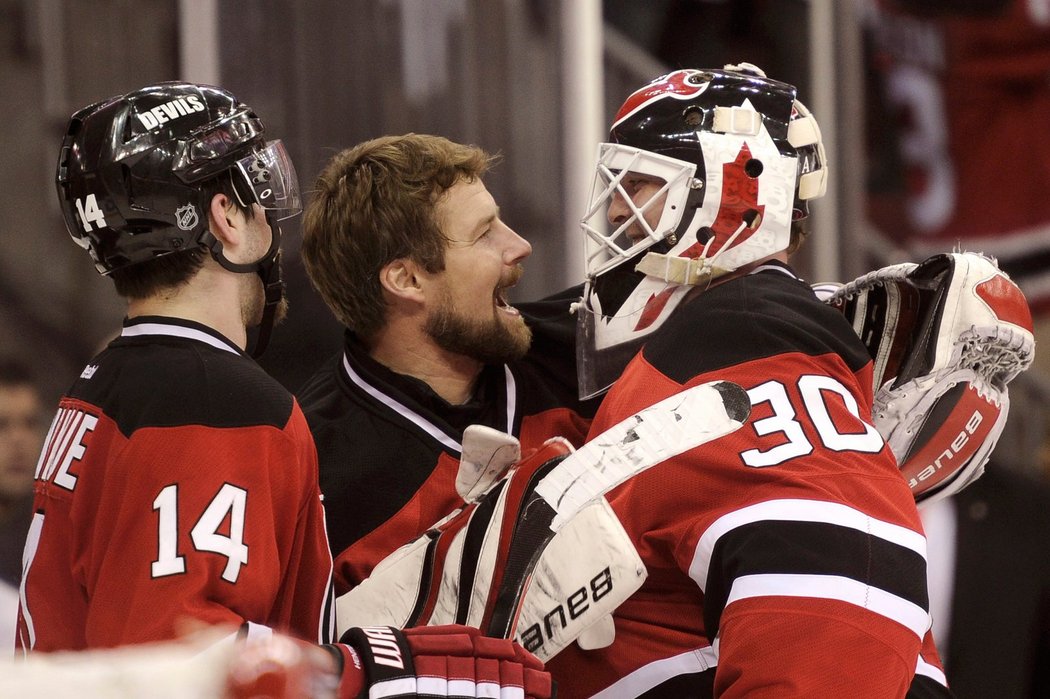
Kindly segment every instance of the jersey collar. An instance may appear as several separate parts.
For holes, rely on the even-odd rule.
[[[419,402],[412,396],[416,391],[412,385],[417,380],[397,381],[399,375],[383,377],[391,371],[369,357],[353,335],[348,332],[343,354],[340,363],[340,372],[346,381],[375,400],[413,424],[458,456],[462,452],[461,431],[446,423],[439,423],[427,416],[427,411],[410,404],[418,402],[420,407],[425,407],[425,401]],[[489,425],[513,435],[517,398],[515,377],[507,364],[497,366],[486,366],[484,372],[502,373],[504,413],[500,418],[505,423]],[[497,396],[488,396],[487,400],[498,400]],[[404,398],[412,398],[411,402]]]
[[[177,318],[157,316],[138,316],[124,321],[121,337],[167,336],[186,339],[204,343],[218,349],[240,355],[248,356],[238,346],[224,336],[208,326],[189,320]]]
[[[777,272],[794,279],[800,279],[794,271],[789,265],[778,260],[770,260],[757,266],[747,274],[750,275],[768,271]]]

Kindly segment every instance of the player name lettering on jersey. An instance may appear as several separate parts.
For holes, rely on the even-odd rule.
[[[187,95],[154,107],[148,111],[135,114],[146,129],[151,130],[167,122],[192,113],[204,111],[205,106],[197,95]]]
[[[400,647],[392,631],[385,627],[369,627],[362,629],[369,643],[375,663],[404,670],[404,663]]]
[[[69,471],[73,463],[82,459],[86,450],[89,433],[93,432],[98,422],[97,417],[78,409],[60,407],[52,423],[35,470],[35,478],[39,480],[51,480],[56,485],[70,491],[74,489],[77,483],[77,477]]]

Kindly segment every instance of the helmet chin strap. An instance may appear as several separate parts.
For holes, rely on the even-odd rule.
[[[258,358],[263,354],[268,346],[275,322],[277,308],[284,297],[285,284],[281,276],[280,257],[279,248],[273,255],[266,258],[267,262],[259,265],[258,274],[264,285],[264,308],[258,331],[250,353],[253,358]],[[279,236],[279,229],[274,226],[275,236]]]
[[[666,254],[652,253],[646,254],[636,267],[636,271],[673,283],[696,286],[703,284],[709,284],[715,279],[729,273],[733,270],[717,266],[715,263],[743,231],[751,225],[746,218],[719,250],[709,258],[708,253],[715,240],[714,235],[709,239],[698,257],[694,258],[684,258]]]
[[[284,296],[285,285],[281,275],[280,254],[281,231],[276,219],[267,210],[266,217],[272,233],[270,247],[260,259],[251,263],[234,263],[223,255],[221,242],[208,230],[201,237],[201,242],[206,246],[214,260],[226,270],[236,273],[256,273],[262,281],[264,288],[264,303],[263,314],[255,340],[249,354],[255,359],[263,354],[269,343],[276,316],[276,311]]]

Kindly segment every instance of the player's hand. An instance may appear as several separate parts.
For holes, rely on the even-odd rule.
[[[286,636],[276,634],[263,640],[255,639],[235,649],[227,674],[224,699],[311,699],[334,698],[339,684],[338,666],[331,654],[319,646],[296,640]]]
[[[476,697],[513,696],[519,692],[527,699],[551,699],[554,694],[552,680],[539,660],[512,641],[485,637],[475,628],[458,625],[415,627],[404,631],[389,627],[352,628],[344,635],[341,643],[334,646],[344,655],[344,668],[340,696],[348,698],[354,696],[413,697],[418,694],[430,697]]]

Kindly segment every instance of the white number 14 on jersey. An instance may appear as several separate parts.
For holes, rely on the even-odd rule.
[[[222,486],[190,531],[190,535],[196,550],[216,553],[227,557],[228,561],[222,575],[223,579],[231,583],[236,583],[241,568],[248,561],[248,546],[243,543],[247,491],[227,483]],[[153,503],[153,509],[159,513],[158,542],[158,559],[152,562],[151,572],[154,578],[185,573],[186,569],[185,557],[178,554],[178,485],[170,485],[162,489]],[[221,534],[220,529],[229,516],[229,535]]]

